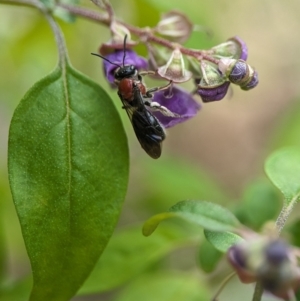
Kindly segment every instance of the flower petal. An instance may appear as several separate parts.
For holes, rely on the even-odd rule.
[[[228,88],[231,82],[227,81],[225,82],[219,86],[211,88],[200,88],[199,87],[198,92],[201,97],[203,102],[207,102],[216,101],[223,99],[226,96]]]
[[[158,92],[154,93],[153,101],[157,102],[161,105],[164,106],[172,112],[177,114],[182,117],[169,117],[164,115],[160,112],[153,112],[153,113],[164,127],[167,128],[171,127],[177,124],[185,121],[193,117],[197,114],[198,110],[200,110],[201,106],[197,101],[195,101],[191,94],[180,88],[176,86],[172,86],[172,95],[168,97],[168,91],[163,90]]]
[[[122,66],[123,66],[123,62],[124,52],[123,50],[116,50],[116,51],[109,54],[105,57],[105,58],[113,63],[115,63],[113,64],[105,60],[103,60],[103,67],[104,73],[109,83],[114,83],[114,76],[115,70],[119,67],[115,65],[113,65],[116,64]],[[148,65],[147,60],[140,56],[138,56],[136,52],[132,50],[126,50],[126,55],[124,63],[124,65],[133,65],[139,70],[143,69],[147,69]]]

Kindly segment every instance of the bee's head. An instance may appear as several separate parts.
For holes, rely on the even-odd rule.
[[[135,66],[133,65],[124,65],[126,66],[122,66],[118,68],[117,68],[114,75],[116,80],[122,80],[124,78],[128,78],[137,75],[138,72]]]

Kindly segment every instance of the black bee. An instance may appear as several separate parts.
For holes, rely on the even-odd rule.
[[[139,141],[142,147],[150,157],[156,159],[161,156],[162,148],[162,143],[166,136],[164,128],[150,110],[157,110],[167,116],[176,117],[180,117],[180,116],[170,111],[165,107],[160,105],[157,103],[152,101],[152,93],[170,87],[172,83],[171,82],[162,87],[157,87],[147,90],[142,81],[142,75],[148,74],[152,74],[155,72],[149,71],[139,73],[134,65],[124,65],[126,53],[125,51],[126,39],[125,35],[124,46],[123,67],[110,61],[98,54],[92,53],[94,55],[98,56],[112,64],[118,66],[114,74],[116,84],[118,88],[118,94],[128,115],[131,122],[137,138]]]

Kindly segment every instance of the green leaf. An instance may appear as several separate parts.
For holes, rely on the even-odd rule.
[[[272,144],[272,148],[275,149],[288,146],[300,147],[300,138],[299,140],[300,125],[299,121],[300,117],[300,100],[298,96],[298,99],[288,99],[289,106],[283,110],[282,114],[280,114],[280,119],[275,130],[274,130],[271,138]]]
[[[300,189],[300,150],[297,148],[285,148],[277,151],[270,155],[267,160],[265,164],[265,170],[269,178],[273,183],[283,194],[285,198],[285,205],[288,205],[292,200],[299,199]]]
[[[126,192],[128,173],[128,152],[126,139],[120,119],[113,104],[103,89],[67,64],[64,70],[58,67],[55,71],[34,85],[25,96],[15,111],[10,127],[8,164],[10,184],[14,202],[20,222],[27,250],[31,263],[34,282],[30,300],[64,301],[70,299],[76,292],[88,276],[104,249],[115,227]]]
[[[233,233],[229,232],[218,232],[206,230],[204,230],[204,233],[206,238],[215,248],[221,252],[225,253],[230,247],[243,241],[244,241],[244,239],[237,235]]]
[[[120,231],[113,236],[103,254],[90,275],[79,292],[79,294],[88,294],[107,291],[112,289],[126,282],[152,265],[168,253],[177,248],[191,243],[191,240],[179,227],[169,226],[161,227],[157,234],[150,238],[146,238],[142,235],[140,226]]]
[[[213,271],[221,258],[224,255],[214,247],[206,240],[204,240],[201,244],[199,249],[198,256],[198,262],[201,268],[207,273],[209,273]]]
[[[233,214],[225,208],[213,203],[202,201],[189,200],[180,202],[170,208],[168,212],[156,215],[152,217],[146,221],[143,227],[143,234],[147,236],[151,235],[161,221],[171,218],[178,217],[198,225],[202,226],[203,228],[215,231],[229,231],[239,226],[239,222]]]
[[[281,201],[282,197],[280,194],[272,184],[267,178],[263,178],[255,181],[246,187],[243,197],[242,201],[239,205],[239,209],[236,213],[236,215],[242,223],[252,228],[259,230],[263,225],[266,221],[270,220],[275,219],[279,212],[281,208]]]
[[[193,276],[191,273],[178,273],[163,272],[159,273],[155,273],[141,277],[140,277],[125,289],[114,301],[131,301],[136,300],[151,301],[155,300],[172,301],[202,301],[209,300],[211,297],[203,281],[199,281],[198,275]]]

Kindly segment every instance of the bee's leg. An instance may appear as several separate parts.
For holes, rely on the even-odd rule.
[[[171,80],[169,83],[164,86],[156,87],[151,88],[147,90],[146,95],[147,98],[152,98],[152,93],[163,90],[167,89],[171,87],[173,83]]]
[[[170,117],[180,118],[181,116],[178,114],[174,113],[165,107],[156,102],[153,102],[145,101],[145,105],[149,107],[151,110],[152,111],[158,111],[162,113],[164,115]]]

